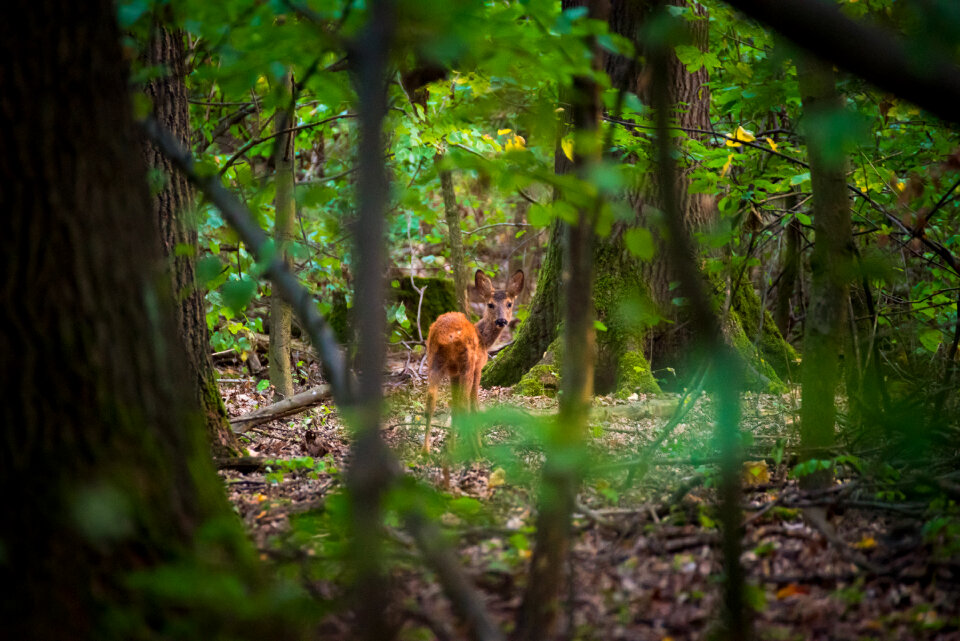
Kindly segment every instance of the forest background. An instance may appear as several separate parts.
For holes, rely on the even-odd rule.
[[[582,638],[861,638],[947,638],[960,633],[956,362],[960,337],[960,264],[956,257],[960,153],[952,128],[960,116],[960,7],[947,0],[584,2],[91,2],[82,7],[48,0],[22,4],[0,31],[4,86],[0,205],[12,222],[3,239],[4,389],[11,390],[0,469],[13,496],[0,543],[2,577],[23,587],[3,608],[18,637],[137,638]],[[479,269],[504,280],[519,269],[527,275],[515,325],[484,371],[484,412],[458,417],[450,429],[479,434],[429,456],[421,454],[424,338],[433,319],[446,310],[475,313],[472,274]]]

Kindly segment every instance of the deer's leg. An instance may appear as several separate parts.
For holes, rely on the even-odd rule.
[[[478,394],[481,375],[482,363],[476,361],[471,369],[471,378],[468,392],[469,396],[468,402],[470,406],[471,411],[478,412],[479,408]],[[482,447],[480,431],[476,430],[473,435],[474,445],[478,453]]]
[[[431,369],[428,376],[428,386],[426,402],[426,421],[424,441],[422,450],[424,454],[430,454],[431,443],[430,439],[432,427],[432,420],[435,408],[436,400],[441,377]]]

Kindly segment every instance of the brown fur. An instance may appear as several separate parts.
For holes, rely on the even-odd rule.
[[[504,290],[495,290],[489,277],[478,269],[475,275],[476,298],[486,304],[484,315],[478,323],[472,324],[465,315],[459,312],[450,312],[442,315],[430,326],[427,343],[428,385],[426,408],[426,429],[423,448],[424,453],[430,453],[430,437],[437,393],[440,383],[447,377],[451,382],[451,409],[456,414],[463,410],[478,411],[478,394],[481,372],[488,359],[488,351],[499,337],[502,331],[511,321],[515,299],[523,289],[524,277],[522,270],[515,273]]]

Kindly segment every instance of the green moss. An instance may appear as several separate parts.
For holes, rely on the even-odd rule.
[[[414,283],[418,289],[426,287],[420,309],[420,325],[425,337],[430,326],[441,314],[457,310],[457,303],[453,281],[442,278],[430,278],[414,277]],[[412,286],[409,278],[400,278],[399,287],[393,288],[394,300],[401,303],[405,306],[407,316],[413,324],[416,324],[418,308],[420,304],[420,296]]]
[[[786,393],[788,389],[774,368],[764,357],[761,351],[755,348],[753,343],[744,331],[740,315],[734,310],[730,315],[726,331],[728,339],[740,355],[745,365],[745,378],[744,382],[746,389],[774,394]]]
[[[626,352],[620,355],[618,365],[616,397],[621,398],[626,398],[635,393],[644,394],[658,394],[662,392],[651,372],[649,363],[640,350]]]
[[[558,337],[551,342],[539,363],[523,375],[520,380],[513,388],[514,393],[523,396],[556,396],[560,386],[560,375],[563,352],[561,333],[561,328],[558,328]]]
[[[559,373],[555,365],[541,363],[530,369],[513,388],[514,393],[521,396],[556,396],[559,386]]]
[[[734,309],[739,314],[743,330],[751,341],[755,341],[759,333],[760,337],[757,347],[760,357],[770,365],[781,380],[798,380],[800,359],[796,350],[781,335],[770,313],[766,310],[760,311],[760,299],[749,284],[740,284],[734,302]],[[762,317],[762,328],[758,326]]]

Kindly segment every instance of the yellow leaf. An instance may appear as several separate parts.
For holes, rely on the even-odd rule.
[[[756,140],[755,136],[750,132],[746,130],[741,126],[738,126],[735,135],[735,139],[745,142],[752,142]]]
[[[264,510],[260,512],[255,518],[259,520],[260,519],[267,515],[267,510]]]
[[[777,151],[777,146],[775,142],[769,137],[764,138],[768,144],[773,151]]]
[[[731,139],[727,139],[725,143],[726,146],[731,147],[742,147],[742,144]]]
[[[903,192],[905,188],[906,184],[905,182],[901,181],[897,181],[895,184],[896,190],[899,192]]]
[[[240,354],[240,358],[242,362],[245,362],[248,358],[249,354],[245,351],[241,351]]]
[[[502,468],[496,468],[490,475],[488,481],[488,487],[496,487],[504,485],[506,481],[506,471]]]
[[[267,496],[261,493],[255,496],[257,502],[262,502],[266,500],[267,500]]]
[[[872,549],[877,546],[877,542],[873,536],[865,535],[861,540],[857,542],[852,544],[853,547],[859,549]]]
[[[745,461],[743,464],[742,474],[743,484],[747,486],[752,486],[765,484],[770,482],[770,470],[765,460],[758,461]]]
[[[497,131],[497,135],[503,135],[511,133],[512,130],[508,128],[509,129],[500,129]]]
[[[728,155],[727,161],[724,165],[721,172],[721,177],[725,176],[731,168],[734,154],[732,153]]]
[[[564,154],[568,159],[572,161],[574,160],[573,153],[573,149],[574,147],[572,139],[568,137],[561,140],[561,147]]]
[[[505,147],[506,151],[521,150],[525,148],[525,139],[521,136],[515,134],[514,136],[505,143]]]

